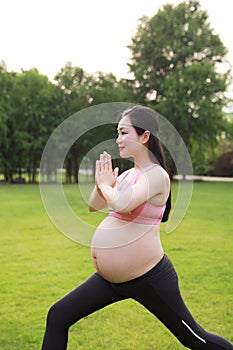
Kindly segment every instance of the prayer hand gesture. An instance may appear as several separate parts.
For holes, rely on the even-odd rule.
[[[100,155],[100,159],[96,161],[96,169],[95,178],[97,187],[99,187],[102,185],[107,185],[113,187],[115,185],[118,175],[119,168],[115,168],[113,171],[112,164],[111,155],[106,152],[104,152]]]

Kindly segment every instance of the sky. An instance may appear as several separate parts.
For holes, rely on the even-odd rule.
[[[131,39],[136,31],[139,18],[143,16],[153,17],[161,6],[167,3],[176,5],[183,1],[167,0],[78,0],[0,0],[0,59],[6,63],[8,71],[19,71],[37,68],[41,74],[46,74],[51,81],[64,65],[69,61],[75,66],[81,67],[89,74],[99,71],[106,73],[112,73],[118,78],[129,77],[127,64],[130,59],[130,50],[126,47],[131,43]],[[211,25],[229,51],[228,59],[233,65],[232,14],[231,8],[232,4],[231,0],[199,0],[202,9],[207,10]]]

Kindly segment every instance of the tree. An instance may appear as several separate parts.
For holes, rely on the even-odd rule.
[[[64,93],[63,98],[63,108],[66,112],[67,117],[88,107],[109,102],[117,102],[128,101],[133,98],[132,90],[130,87],[130,83],[126,80],[117,81],[116,77],[111,73],[96,72],[92,75],[86,73],[82,68],[72,66],[71,62],[68,62],[55,77],[58,85]],[[109,125],[98,127],[92,130],[85,128],[85,120],[80,120],[80,129],[85,129],[89,131],[72,145],[67,155],[65,162],[66,173],[68,182],[72,182],[73,178],[75,183],[78,183],[79,179],[78,178],[79,166],[83,158],[89,150],[97,144],[109,138],[110,136],[115,137],[115,131],[111,123],[112,122],[109,118]],[[97,113],[94,117],[97,119],[102,117]]]
[[[7,72],[5,64],[2,63],[0,66],[0,88],[1,92],[0,97],[0,167],[4,175],[5,180],[8,181],[12,179],[12,166],[11,161],[12,153],[10,133],[11,133],[11,127],[10,120],[12,111],[12,107],[10,101],[11,94],[14,84],[16,78],[16,74]]]
[[[64,112],[64,116],[68,117],[81,110],[89,106],[91,101],[90,100],[89,90],[92,83],[92,79],[82,68],[78,67],[74,67],[71,62],[69,62],[56,74],[55,79],[59,88],[63,91],[62,105],[62,109]],[[78,181],[78,169],[79,159],[81,158],[82,150],[82,144],[78,145],[75,142],[72,146],[66,158],[65,165],[67,177],[67,181],[71,183],[73,174],[75,183],[79,182]],[[59,145],[62,147],[66,147],[65,143],[64,145]],[[66,133],[69,133],[68,129]]]
[[[222,134],[217,147],[215,150],[215,156],[212,160],[210,168],[210,172],[214,175],[219,176],[233,176],[233,120],[233,114],[229,113],[225,113],[225,121],[226,125],[225,129],[226,131]]]
[[[63,95],[62,106],[65,116],[69,116],[86,107],[90,104],[89,100],[90,96],[89,97],[88,93],[91,83],[91,79],[88,75],[81,67],[72,66],[72,62],[68,62],[56,75],[54,79],[57,83],[57,86],[63,91]]]
[[[218,135],[222,133],[224,126],[222,108],[226,103],[225,93],[228,83],[229,71],[221,74],[218,70],[219,65],[225,63],[226,50],[218,35],[214,34],[208,20],[207,12],[201,10],[199,1],[191,1],[181,3],[176,7],[168,4],[161,8],[156,15],[151,18],[145,17],[140,20],[136,34],[132,39],[132,44],[129,46],[132,52],[132,58],[129,66],[135,77],[138,98],[141,103],[147,103],[171,121],[183,138],[187,147],[191,150],[193,144],[197,142],[201,148],[212,147],[216,144]],[[153,91],[156,95],[156,100],[147,102]]]
[[[36,68],[28,71],[23,71],[17,74],[5,72],[5,78],[2,82],[4,87],[5,94],[4,113],[0,113],[2,121],[4,117],[4,123],[2,127],[1,143],[2,165],[6,181],[13,181],[13,174],[17,171],[20,178],[22,168],[27,168],[29,176],[29,181],[36,182],[36,171],[38,167],[43,149],[49,136],[59,121],[59,97],[60,90],[48,80],[46,76],[40,75]]]
[[[126,79],[117,80],[116,76],[111,73],[104,73],[100,71],[94,74],[93,77],[91,87],[89,92],[90,96],[91,105],[94,105],[102,103],[115,102],[131,102],[136,98],[133,91],[131,85],[130,86],[131,81]]]
[[[230,151],[223,154],[214,162],[213,167],[214,175],[219,176],[233,177],[233,151],[230,152]]]

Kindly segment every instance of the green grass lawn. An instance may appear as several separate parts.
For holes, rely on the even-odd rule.
[[[82,246],[65,237],[52,223],[48,217],[42,203],[38,185],[1,185],[0,190],[1,202],[0,221],[1,291],[0,350],[40,350],[43,336],[47,311],[50,305],[79,284],[94,272],[88,247]],[[166,252],[172,260],[178,272],[182,294],[187,304],[197,321],[206,329],[223,336],[233,343],[233,311],[232,306],[233,284],[233,261],[232,257],[233,247],[232,204],[233,183],[195,183],[191,204],[184,219],[175,231],[170,234],[163,233],[162,225],[162,241]],[[130,299],[108,307],[82,320],[70,329],[69,350],[105,350],[113,349],[134,350],[173,350],[184,349],[165,327],[140,305]],[[88,222],[97,223],[104,217],[103,213],[88,213],[85,203],[81,201],[77,194],[77,187],[73,185],[65,185],[65,191],[73,209],[82,212],[82,218]],[[90,191],[88,185],[85,190]]]

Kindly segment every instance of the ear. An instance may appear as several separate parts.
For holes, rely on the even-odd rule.
[[[145,144],[149,141],[150,135],[150,131],[146,130],[142,135],[142,140],[143,144]]]

